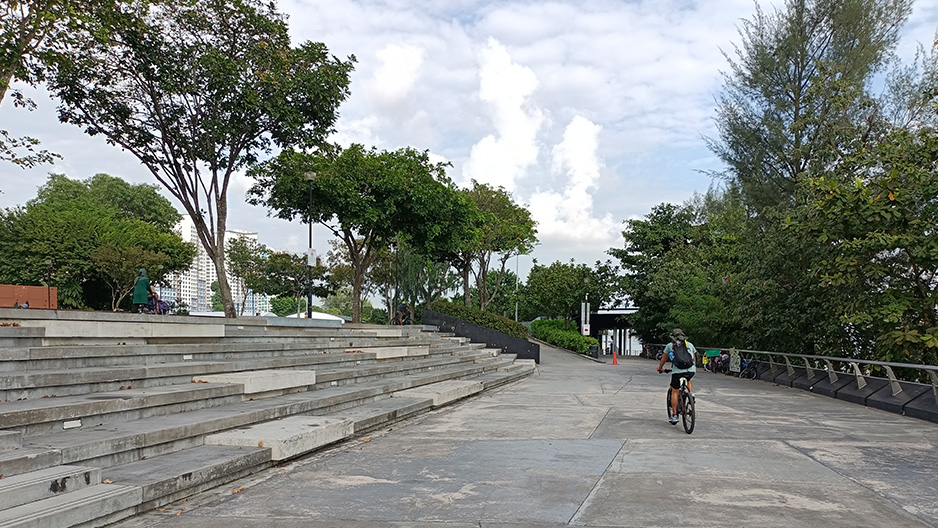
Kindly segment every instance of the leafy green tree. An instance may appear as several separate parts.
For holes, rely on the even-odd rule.
[[[840,93],[863,93],[874,75],[883,69],[898,38],[898,32],[910,12],[912,0],[787,0],[782,10],[767,14],[757,6],[754,18],[744,21],[740,30],[741,44],[735,48],[735,58],[727,57],[730,63],[716,118],[720,140],[710,140],[710,147],[727,165],[726,178],[740,184],[748,205],[759,213],[766,206],[793,203],[797,184],[805,174],[822,170],[836,160],[841,131],[851,130],[876,117],[875,108],[858,99],[841,106],[825,87],[834,86],[828,80],[836,79]]]
[[[529,273],[524,293],[547,317],[563,319],[565,327],[576,320],[581,311],[581,304],[588,301],[592,308],[616,305],[615,293],[617,280],[610,264],[596,263],[595,271],[586,264],[564,263],[557,261],[548,266],[543,266],[535,263]]]
[[[275,216],[290,220],[298,217],[324,225],[342,242],[352,271],[353,321],[361,322],[360,309],[367,273],[398,235],[423,254],[431,255],[452,250],[456,234],[464,232],[472,217],[472,209],[456,192],[445,174],[445,165],[430,162],[428,154],[407,148],[392,152],[369,150],[360,145],[353,145],[346,150],[336,146],[320,149],[315,155],[286,150],[276,158],[251,169],[257,183],[251,188],[249,202],[267,207]],[[312,181],[305,178],[306,173],[316,173]],[[312,204],[309,192],[312,187]]]
[[[293,48],[284,16],[275,11],[274,5],[257,0],[194,0],[181,3],[134,3],[116,16],[125,21],[112,32],[96,35],[56,60],[49,86],[62,103],[59,109],[60,120],[82,127],[90,135],[102,134],[109,142],[133,154],[182,205],[194,223],[200,242],[214,265],[226,316],[234,317],[236,312],[227,278],[224,239],[228,223],[227,195],[232,175],[276,147],[317,145],[331,132],[339,104],[346,99],[354,56],[345,61],[332,57],[324,44],[307,42]]]
[[[115,8],[121,2],[96,0],[10,0],[0,5],[0,92],[0,105],[9,94],[15,105],[33,110],[36,105],[19,90],[11,88],[14,80],[36,87],[44,78],[48,63],[54,60],[58,53],[78,44],[95,32],[106,31],[109,18],[104,15],[107,8]],[[30,137],[14,138],[5,130],[0,130],[0,160],[28,167],[51,161],[58,156],[43,150],[37,152],[38,140]]]
[[[283,296],[285,297],[271,297],[269,301],[270,301],[271,310],[278,316],[283,317],[294,313],[298,314],[306,312],[306,298],[301,298],[298,303],[296,298]]]
[[[96,269],[111,289],[112,310],[117,310],[122,302],[133,290],[137,275],[140,268],[146,269],[151,280],[156,283],[162,282],[167,273],[179,271],[190,266],[197,253],[194,245],[182,242],[177,234],[141,220],[119,220],[112,223],[108,230],[101,236],[101,244],[89,255]]]
[[[831,258],[818,262],[818,275],[823,285],[846,293],[842,309],[843,324],[852,330],[849,341],[842,343],[838,354],[852,356],[855,348],[865,352],[864,357],[885,361],[919,363],[938,365],[938,239],[935,235],[938,216],[938,135],[934,130],[924,129],[915,132],[895,130],[873,149],[859,151],[829,177],[813,178],[808,193],[809,213],[792,221],[795,227],[832,250]],[[847,175],[857,175],[849,182]]]
[[[105,308],[97,303],[96,288],[110,285],[113,295],[106,301],[111,309],[116,309],[127,281],[126,271],[133,268],[133,276],[142,264],[126,260],[134,255],[146,256],[145,263],[162,262],[161,270],[150,269],[152,279],[159,281],[163,275],[190,267],[196,249],[182,241],[167,225],[180,217],[169,202],[158,194],[153,186],[132,186],[106,175],[100,174],[82,182],[69,179],[61,175],[51,175],[36,197],[23,207],[5,210],[0,223],[0,249],[6,257],[0,260],[0,281],[17,284],[54,286],[58,288],[59,305],[72,308]],[[138,207],[123,205],[119,201],[129,196],[141,196]]]
[[[299,316],[300,298],[304,299],[309,294],[322,298],[332,293],[335,288],[328,275],[325,267],[320,265],[315,266],[310,270],[305,256],[282,252],[269,253],[264,261],[263,279],[257,291],[276,296],[292,295],[296,302],[297,312]]]
[[[505,276],[507,261],[517,254],[529,254],[537,242],[535,222],[526,208],[514,202],[511,195],[502,187],[495,188],[473,181],[471,188],[462,191],[469,201],[473,203],[481,216],[481,222],[477,228],[477,235],[470,239],[471,243],[456,255],[455,264],[461,265],[465,300],[468,305],[470,299],[469,274],[471,270],[475,277],[475,287],[479,294],[479,307],[483,312],[498,297]],[[496,279],[490,285],[489,276],[493,271]]]
[[[622,248],[611,248],[608,253],[619,260],[624,274],[621,283],[623,291],[639,310],[629,318],[633,328],[643,342],[653,342],[660,338],[670,319],[669,312],[674,303],[673,291],[665,285],[656,289],[653,281],[659,271],[667,266],[668,257],[671,252],[687,246],[693,240],[695,212],[691,209],[670,204],[659,204],[644,219],[628,220],[623,234],[624,244]]]
[[[218,282],[217,281],[213,281],[210,286],[212,292],[211,303],[211,310],[215,312],[219,311],[223,311],[223,305],[221,299],[221,295]]]
[[[265,285],[264,266],[265,256],[271,251],[255,240],[240,236],[229,239],[226,254],[228,271],[236,278],[236,282],[240,289],[242,301],[239,311],[239,315],[243,315],[246,304],[248,290],[261,291]]]

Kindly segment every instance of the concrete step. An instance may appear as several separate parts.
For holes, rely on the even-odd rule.
[[[0,451],[22,448],[22,438],[23,436],[22,431],[17,430],[15,431],[6,431],[0,430]],[[2,417],[0,417],[0,423],[5,424]]]
[[[99,468],[72,466],[57,466],[42,470],[0,479],[0,510],[5,510],[62,494],[76,491],[83,488],[101,483],[101,472]]]
[[[361,404],[351,408],[323,415],[332,417],[351,420],[354,427],[354,434],[360,434],[381,427],[399,420],[430,409],[433,404],[431,398],[411,398],[400,397],[396,398],[387,398],[368,403]]]
[[[469,396],[483,390],[483,385],[480,381],[466,380],[448,380],[411,389],[395,392],[391,397],[398,398],[424,398],[431,399],[434,406],[438,407]]]
[[[0,452],[0,462],[6,475],[19,474],[61,464],[91,464],[101,467],[108,467],[201,445],[205,435],[298,414],[322,414],[383,398],[395,392],[434,383],[483,374],[481,366],[466,364],[385,379],[222,406],[169,415],[82,428],[36,436],[29,439],[29,446],[18,450]]]
[[[513,369],[509,371],[497,371],[484,374],[475,378],[481,382],[485,390],[491,389],[503,385],[517,381],[531,375],[536,371],[535,367],[529,365],[519,364],[521,368]],[[533,363],[535,361],[529,360]]]
[[[229,384],[188,384],[146,388],[132,388],[128,390],[53,398],[44,398],[0,404],[0,424],[9,428],[19,428],[21,433],[28,437],[64,429],[142,418],[156,415],[195,410],[209,406],[230,404],[241,400],[242,388]]]
[[[99,484],[61,495],[0,511],[0,528],[65,528],[93,521],[102,521],[93,525],[99,526],[116,521],[134,514],[141,501],[141,491],[140,487],[106,484]]]
[[[316,385],[316,372],[311,370],[271,370],[249,371],[209,375],[197,375],[192,378],[193,383],[221,383],[241,385],[244,399],[256,399],[277,396],[291,392],[308,390]]]
[[[228,430],[205,436],[205,445],[256,447],[269,448],[271,460],[280,461],[296,457],[352,436],[354,427],[352,420],[318,416],[290,416],[275,420],[253,424],[246,427]]]
[[[222,485],[270,466],[270,448],[253,446],[249,447],[205,445],[104,469],[102,473],[103,478],[117,484],[139,487],[142,491],[142,502],[139,507],[140,511],[152,510],[199,492]]]

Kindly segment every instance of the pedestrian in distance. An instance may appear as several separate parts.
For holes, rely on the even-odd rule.
[[[151,284],[145,269],[141,268],[136,278],[133,293],[133,298],[132,302],[136,306],[139,313],[144,313],[147,309],[150,300],[151,292]]]

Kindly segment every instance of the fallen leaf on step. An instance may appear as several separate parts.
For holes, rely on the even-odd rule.
[[[114,482],[108,479],[106,479],[101,482],[104,484],[110,484]]]

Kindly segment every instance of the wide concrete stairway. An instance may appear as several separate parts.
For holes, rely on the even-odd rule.
[[[270,318],[223,319],[57,311],[0,309],[0,527],[102,526],[216,486],[379,427],[529,375],[536,368],[532,360],[516,360],[513,356],[422,327],[391,327]]]

